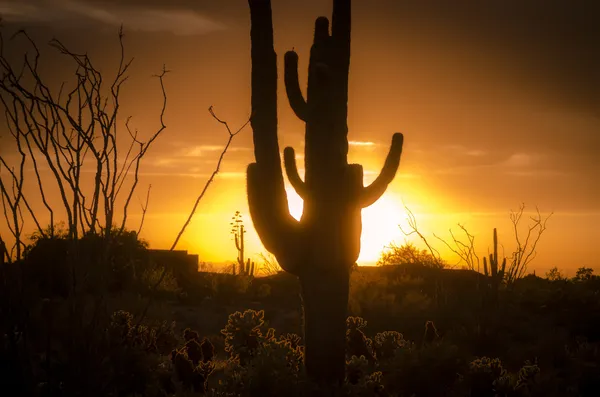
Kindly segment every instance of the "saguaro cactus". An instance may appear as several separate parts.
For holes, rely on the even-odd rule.
[[[252,96],[252,120],[255,160],[247,169],[247,189],[251,218],[266,249],[273,253],[284,270],[298,276],[301,286],[304,314],[305,363],[308,374],[318,381],[342,381],[344,377],[346,324],[350,271],[360,252],[361,210],[375,202],[385,191],[398,170],[404,137],[399,133],[394,134],[390,150],[381,173],[371,185],[364,187],[362,165],[348,163],[347,112],[350,54],[351,0],[334,0],[331,34],[327,17],[317,17],[309,64],[307,96],[305,101],[298,80],[298,55],[292,50],[285,54],[285,82],[288,99],[296,115],[306,123],[305,142],[305,180],[300,179],[296,165],[294,150],[289,147],[284,150],[284,164],[289,181],[305,203],[300,222],[289,214],[277,137],[277,68],[274,48],[271,6],[270,0],[249,0],[251,18]]]
[[[232,218],[232,223],[231,221],[232,228],[231,232],[234,236],[235,245],[238,252],[237,263],[240,275],[246,275],[253,276],[255,267],[254,262],[249,259],[245,260],[245,235],[246,231],[243,222],[241,213],[237,210],[235,214]],[[235,264],[233,270],[233,274],[236,274]]]
[[[498,256],[498,245],[497,230],[495,227],[493,230],[493,253],[489,253],[489,270],[488,267],[488,263],[486,257],[483,258],[485,276],[490,278],[490,282],[493,304],[497,304],[498,294],[498,289],[500,284],[503,280],[505,275],[506,263],[506,258],[504,258],[501,265],[499,267]]]

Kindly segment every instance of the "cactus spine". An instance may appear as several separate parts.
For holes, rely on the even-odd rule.
[[[348,128],[347,124],[348,82],[350,60],[351,0],[334,0],[331,33],[328,18],[317,17],[308,70],[308,85],[305,100],[298,81],[298,55],[293,51],[286,52],[284,59],[284,78],[288,100],[297,117],[305,122],[305,181],[299,176],[293,147],[284,149],[285,171],[292,186],[304,201],[304,210],[300,221],[296,221],[289,213],[277,136],[277,57],[274,50],[271,0],[249,0],[251,21],[252,93],[252,120],[255,161],[247,168],[247,189],[250,212],[254,226],[265,248],[274,254],[282,268],[298,277],[301,285],[304,314],[305,365],[308,374],[317,381],[338,382],[344,379],[346,325],[350,271],[360,252],[361,210],[377,201],[394,177],[398,168],[402,150],[403,136],[399,133],[394,134],[390,150],[380,174],[370,186],[363,186],[363,167],[358,164],[348,164]]]

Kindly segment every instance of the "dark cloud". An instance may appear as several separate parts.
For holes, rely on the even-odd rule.
[[[167,32],[179,35],[198,35],[224,29],[224,25],[188,7],[176,7],[172,5],[167,8],[158,4],[151,4],[139,2],[131,2],[56,0],[33,1],[29,0],[20,0],[16,1],[0,1],[0,13],[6,22],[11,23],[29,25],[43,25],[55,27],[75,27],[86,28],[102,26],[117,27],[124,24],[130,31],[153,32]]]

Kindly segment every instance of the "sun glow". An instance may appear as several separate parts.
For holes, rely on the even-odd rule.
[[[386,194],[374,204],[362,211],[362,222],[361,249],[358,261],[359,264],[366,265],[374,264],[379,258],[381,253],[384,249],[391,241],[396,240],[402,235],[398,226],[405,217],[405,211],[399,199],[397,201],[394,196]],[[288,197],[288,206],[291,214],[295,219],[299,220],[302,214],[303,206],[303,201],[293,188],[286,189]]]

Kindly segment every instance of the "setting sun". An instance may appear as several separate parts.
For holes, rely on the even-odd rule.
[[[392,195],[385,195],[373,205],[367,208],[362,210],[362,218],[363,232],[361,238],[361,251],[357,262],[362,265],[376,263],[383,249],[392,241],[398,239],[400,231],[398,226],[405,217],[405,212],[400,201],[396,202]],[[286,189],[288,197],[288,204],[291,214],[295,219],[299,220],[302,214],[303,206],[303,201],[292,188]]]

